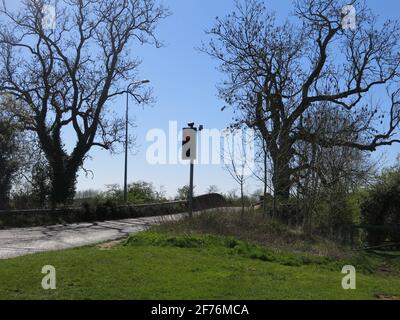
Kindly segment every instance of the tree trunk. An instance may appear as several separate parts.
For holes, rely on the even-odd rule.
[[[263,198],[263,217],[266,218],[267,216],[267,169],[268,171],[267,164],[267,154],[266,149],[265,142],[263,139],[263,147],[264,157],[263,161],[264,167],[264,179]]]
[[[281,154],[280,153],[277,157],[273,157],[273,166],[274,164],[273,173],[274,201],[274,217],[283,222],[288,222],[289,214],[287,205],[290,197],[291,181],[290,162],[290,158]]]
[[[9,208],[9,202],[10,198],[9,198],[11,187],[11,179],[12,177],[10,172],[3,166],[1,166],[0,169],[2,169],[2,177],[0,177],[0,210],[4,210]]]
[[[244,195],[243,184],[242,182],[240,186],[241,194],[241,213],[243,217],[244,214]]]
[[[60,204],[68,204],[74,199],[77,173],[83,161],[85,155],[89,149],[88,144],[83,141],[78,142],[73,152],[69,155],[63,150],[60,137],[60,128],[54,130],[51,137],[46,131],[43,125],[38,134],[39,139],[49,165],[51,180],[51,185],[50,200],[53,208]]]
[[[263,217],[266,218],[267,216],[267,192],[266,183],[264,184],[263,197]]]
[[[289,199],[290,195],[291,181],[290,168],[289,161],[291,160],[283,157],[280,157],[274,161],[273,176],[273,180],[274,192],[278,200],[285,201]]]
[[[51,202],[53,207],[55,207],[59,204],[66,204],[72,201],[74,197],[76,180],[77,170],[72,169],[64,169],[65,165],[59,164],[52,166],[52,175],[51,184],[52,182],[51,191]]]

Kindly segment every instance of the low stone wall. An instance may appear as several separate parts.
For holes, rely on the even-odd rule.
[[[51,210],[49,209],[10,211],[0,211],[0,229],[19,227],[27,227],[49,225],[99,221],[114,220],[163,215],[181,213],[186,211],[186,201],[159,203],[140,205],[127,205],[121,206],[111,205],[85,206],[74,208],[67,208]]]
[[[154,216],[168,215],[187,212],[187,201],[173,201],[168,202],[138,205],[127,205],[119,206],[110,204],[106,204],[94,206],[84,206],[75,208],[49,209],[18,210],[14,211],[0,211],[0,229],[49,225],[99,221],[115,220]],[[226,206],[226,200],[220,194],[209,194],[203,196],[195,197],[193,201],[194,210],[198,211]]]
[[[216,193],[210,193],[212,194],[208,194],[196,197],[193,200],[193,207],[194,211],[206,210],[209,209],[222,207],[226,207],[227,205],[226,199],[221,195]]]

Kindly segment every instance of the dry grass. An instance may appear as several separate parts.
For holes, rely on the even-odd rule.
[[[116,247],[121,244],[125,241],[126,241],[126,238],[121,238],[123,239],[119,239],[105,242],[101,243],[96,246],[97,247],[101,250],[108,250],[113,248]]]
[[[376,298],[379,300],[396,300],[396,301],[400,300],[400,297],[398,296],[391,296],[379,294],[375,296],[377,297]]]

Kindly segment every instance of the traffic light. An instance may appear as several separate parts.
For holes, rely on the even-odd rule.
[[[197,130],[194,128],[184,128],[183,130],[182,147],[182,159],[185,160],[196,160],[197,154]]]

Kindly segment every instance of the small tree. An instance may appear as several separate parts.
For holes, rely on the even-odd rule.
[[[317,143],[301,142],[296,144],[295,153],[298,165],[303,168],[293,175],[293,184],[298,200],[297,204],[298,222],[302,221],[303,227],[307,234],[311,234],[314,214],[321,216],[326,213],[323,223],[325,235],[334,235],[339,233],[340,229],[351,224],[353,212],[349,209],[348,202],[349,194],[356,191],[367,183],[373,172],[373,166],[369,160],[369,153],[358,149],[344,146],[322,146]],[[338,132],[343,125],[348,121],[347,114],[340,109],[332,109],[328,104],[311,110],[311,114],[304,117],[304,127],[317,133],[321,136],[325,136],[333,132]],[[337,138],[351,142],[355,140],[353,132],[347,131]],[[325,204],[325,209],[320,205]]]
[[[108,200],[119,202],[122,201],[123,197],[123,192],[119,184],[109,184],[107,185],[106,186],[106,190],[104,193],[105,198]]]
[[[273,193],[272,178],[272,168],[273,168],[269,152],[268,151],[266,142],[259,133],[257,136],[258,147],[257,152],[255,159],[255,167],[252,171],[253,176],[263,184],[263,193],[262,191],[263,199],[263,214],[266,218],[268,209],[267,206],[268,201],[271,197],[271,193]],[[276,198],[274,195],[273,199],[272,214],[271,212],[272,218],[276,216],[275,209],[276,211]]]
[[[247,180],[250,176],[250,172],[249,167],[254,160],[247,151],[248,151],[248,146],[245,145],[248,139],[243,139],[241,132],[235,130],[233,135],[232,140],[228,138],[223,151],[223,157],[224,167],[237,184],[239,184],[241,201],[241,211],[243,216],[245,210],[244,187]],[[229,135],[231,131],[225,131],[225,135]]]
[[[156,202],[164,199],[161,191],[161,193],[156,190],[153,184],[148,182],[142,181],[137,181],[139,182],[134,182],[128,185],[128,203],[140,204]]]
[[[209,194],[214,193],[218,193],[219,191],[218,187],[215,185],[210,185],[207,190],[206,192]]]
[[[382,226],[387,225],[400,226],[400,200],[399,196],[400,190],[400,166],[396,166],[385,171],[378,179],[377,183],[370,188],[367,195],[361,206],[362,223],[372,226]],[[367,242],[371,245],[378,245],[383,241],[387,239],[398,243],[400,240],[400,236],[398,230],[392,231],[384,231],[377,229],[371,229],[367,231]]]
[[[175,198],[175,200],[188,200],[189,198],[190,190],[190,186],[188,185],[186,185],[182,187],[177,189],[177,194]],[[194,192],[195,186],[193,186],[193,195],[194,197]]]

